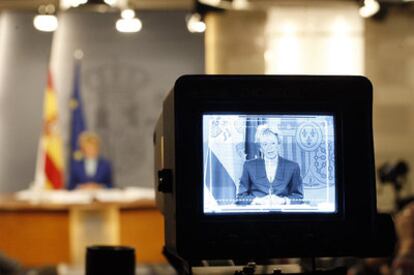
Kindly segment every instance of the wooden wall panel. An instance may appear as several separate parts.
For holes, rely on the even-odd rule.
[[[164,263],[166,261],[162,254],[162,248],[164,244],[164,227],[163,218],[160,212],[155,209],[141,209],[140,211],[128,210],[121,210],[120,221],[120,226],[121,244],[134,247],[136,251],[137,263]]]
[[[0,251],[17,260],[26,266],[32,266],[51,265],[69,261],[69,217],[67,211],[0,211]]]

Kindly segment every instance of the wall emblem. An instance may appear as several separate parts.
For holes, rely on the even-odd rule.
[[[322,136],[322,132],[320,126],[315,123],[311,122],[306,122],[301,124],[298,128],[296,132],[296,140],[301,149],[308,152],[316,150],[320,145],[322,141],[323,137]]]

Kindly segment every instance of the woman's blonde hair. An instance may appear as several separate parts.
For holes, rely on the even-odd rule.
[[[280,138],[277,132],[271,130],[269,126],[270,125],[264,124],[257,126],[255,137],[255,142],[259,144],[261,143],[261,139],[265,136],[272,135],[276,136],[277,139],[279,144],[280,144]]]
[[[86,144],[95,144],[97,148],[98,147],[100,146],[100,140],[99,136],[95,133],[90,131],[85,131],[81,133],[79,137],[79,145],[81,148]]]

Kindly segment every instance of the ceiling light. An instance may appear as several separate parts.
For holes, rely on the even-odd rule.
[[[75,8],[79,6],[87,3],[89,1],[87,0],[61,0],[60,3],[60,7],[63,9]]]
[[[248,0],[233,0],[232,5],[234,9],[239,10],[247,9],[249,8],[249,4]]]
[[[372,16],[376,14],[380,9],[380,4],[375,0],[364,0],[364,4],[363,5],[359,10],[360,15],[365,18],[371,17]]]
[[[58,26],[58,21],[56,16],[54,15],[36,15],[34,18],[33,23],[35,28],[40,31],[47,32],[52,32],[56,30]]]
[[[130,9],[126,9],[121,12],[121,17],[124,19],[133,19],[135,16],[135,14],[134,10]]]
[[[211,6],[216,7],[220,6],[222,1],[220,0],[199,0],[200,3]]]
[[[187,19],[187,26],[188,30],[192,33],[203,33],[206,29],[206,25],[204,21],[202,20],[202,16],[198,13],[192,13]]]
[[[130,9],[126,9],[121,12],[121,19],[118,19],[116,23],[116,28],[119,32],[130,33],[137,32],[141,30],[142,28],[142,23],[139,19],[135,17],[135,13],[134,10]]]
[[[54,5],[50,4],[48,5],[42,5],[38,7],[39,14],[35,16],[33,20],[33,24],[36,29],[40,31],[47,32],[52,32],[56,30],[58,26],[58,20],[56,16],[54,15],[55,11],[56,10]]]
[[[110,6],[116,6],[116,5],[118,1],[119,0],[104,0],[105,3]]]

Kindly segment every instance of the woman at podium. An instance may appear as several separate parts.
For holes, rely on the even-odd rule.
[[[83,132],[79,137],[79,144],[81,151],[77,156],[76,155],[71,163],[68,190],[81,189],[90,189],[111,188],[113,187],[112,176],[112,169],[109,161],[100,156],[100,140],[96,133],[90,132]]]

